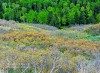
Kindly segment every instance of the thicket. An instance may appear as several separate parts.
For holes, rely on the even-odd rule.
[[[100,1],[98,0],[0,0],[0,18],[8,20],[15,20],[21,22],[35,23],[46,24],[58,27],[71,25],[80,24],[85,24],[96,23],[100,22]]]

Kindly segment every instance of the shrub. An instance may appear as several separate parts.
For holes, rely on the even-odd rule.
[[[0,35],[0,38],[2,42],[8,42],[8,43],[13,45],[16,44],[16,46],[14,47],[21,45],[21,44],[25,44],[27,46],[33,45],[37,48],[41,48],[39,49],[44,48],[51,48],[55,47],[59,49],[62,48],[67,48],[67,50],[71,51],[69,52],[73,51],[73,52],[78,50],[79,49],[82,51],[86,51],[91,52],[95,51],[100,50],[100,44],[94,43],[86,40],[78,39],[63,38],[57,36],[57,37],[45,34],[46,33],[40,32],[41,33],[37,32],[39,33],[33,32],[29,32],[23,31],[19,32],[21,31],[12,31],[14,32],[10,32],[6,34]]]
[[[92,25],[85,28],[84,31],[85,31],[90,34],[94,36],[96,35],[100,35],[100,24],[94,24],[96,25]]]
[[[91,36],[86,33],[86,32],[74,30],[59,30],[49,33],[56,36],[58,36],[66,38],[81,38]]]

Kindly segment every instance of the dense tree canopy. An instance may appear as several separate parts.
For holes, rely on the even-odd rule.
[[[100,22],[100,1],[98,0],[3,0],[1,1],[0,2],[0,18],[10,20],[15,20],[21,22],[38,23],[51,25],[59,27],[62,26],[67,26],[68,24],[72,25],[77,24],[84,24],[95,23]]]

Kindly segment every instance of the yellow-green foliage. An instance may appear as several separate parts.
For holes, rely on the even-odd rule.
[[[68,38],[81,38],[89,36],[91,36],[85,32],[76,30],[65,30],[61,29],[63,30],[59,30],[52,32],[51,30],[51,34],[54,35],[63,37]]]
[[[19,30],[28,31],[41,32],[46,32],[48,31],[41,28],[38,28],[34,26],[26,24],[17,24],[17,27]]]
[[[12,24],[10,25],[9,23],[9,26],[0,26],[0,29],[5,30],[3,31],[15,30],[28,31],[39,32],[43,32],[47,33],[49,31],[41,28],[38,28],[34,26],[28,24],[20,23],[15,23],[17,24]]]
[[[85,31],[93,35],[100,35],[100,22],[99,24],[91,25],[88,26],[84,28],[84,32]]]
[[[56,37],[49,35],[46,34],[42,32],[38,33],[40,32],[37,33],[33,32],[19,31],[14,31],[10,32],[6,34],[0,35],[0,40],[1,38],[2,42],[8,42],[9,44],[12,43],[10,44],[16,43],[17,45],[24,44],[27,46],[34,45],[36,46],[34,47],[40,48],[44,48],[42,49],[49,48],[53,48],[55,47],[59,49],[63,48],[67,48],[70,52],[76,52],[80,50],[81,51],[93,51],[91,52],[95,51],[100,50],[100,44],[91,42],[86,40],[78,39],[74,39],[66,38]]]

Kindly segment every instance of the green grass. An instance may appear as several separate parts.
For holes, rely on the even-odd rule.
[[[92,41],[96,41],[100,42],[100,35],[96,36],[92,36],[82,38],[88,40]]]

